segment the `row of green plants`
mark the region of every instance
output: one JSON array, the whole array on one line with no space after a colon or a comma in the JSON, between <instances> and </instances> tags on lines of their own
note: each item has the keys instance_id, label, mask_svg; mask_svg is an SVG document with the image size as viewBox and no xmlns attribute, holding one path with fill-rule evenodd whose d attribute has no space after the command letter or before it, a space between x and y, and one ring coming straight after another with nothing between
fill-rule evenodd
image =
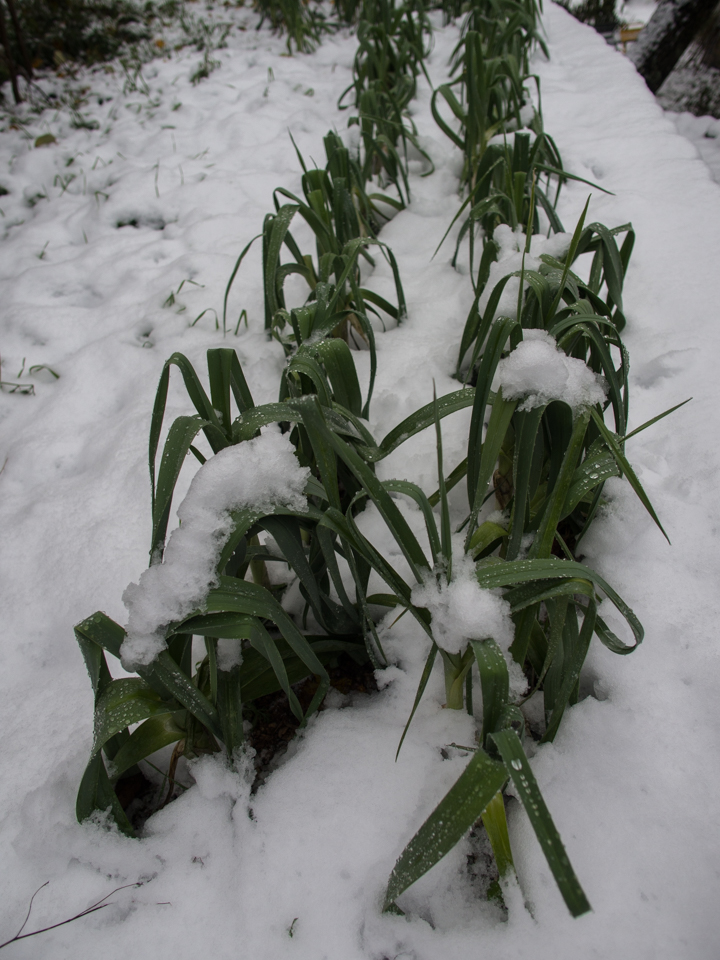
<instances>
[{"instance_id":1,"label":"row of green plants","mask_svg":"<svg viewBox=\"0 0 720 960\"><path fill-rule=\"evenodd\" d=\"M513 624L512 658L545 701L545 742L554 739L566 710L579 699L579 676L593 636L616 654L630 654L644 638L641 623L613 587L575 556L603 501L604 482L624 475L659 526L659 521L625 454L629 399L622 288L635 237L630 225L610 229L581 215L564 257L540 256L538 269L524 269L535 233L564 230L555 211L560 185L570 177L528 94L530 48L541 43L535 0L483 0L465 15L449 81L433 92L433 114L464 156L456 258L467 245L475 296L457 352L459 389L426 405L378 440L367 428L377 362L373 318L401 323L407 309L397 263L378 235L388 203L398 209L409 201L406 149L416 135L404 113L427 55L429 34L423 9L387 0L365 0L360 15L354 82L340 99L353 98L362 135L360 153L354 156L335 133L325 137L326 168L303 169L301 197L280 187L261 231L265 330L282 344L286 360L275 403L256 406L235 351L222 347L207 351L207 391L187 357L175 353L165 364L152 415L149 448L152 501L151 565L161 563L178 476L189 452L199 460L258 437L262 428L278 423L309 475L302 509L237 510L217 564L215 584L198 610L165 628L166 649L133 676L113 680L106 656L119 657L126 631L99 612L75 628L96 696L94 744L77 799L78 819L107 808L122 831L133 833L114 788L146 757L175 743L175 757L242 749L252 702L281 690L302 727L320 706L329 685L329 667L341 653L380 667L387 663L377 625L377 609L398 608L412 615L431 643L408 727L439 657L444 669L447 707L473 713L473 685L480 682L482 713L476 746L461 777L408 844L390 875L384 909L398 912L397 897L442 858L482 817L502 880L514 872L503 793L511 782L533 826L567 906L575 917L589 908L525 755L523 705L511 696L508 660L481 622L459 651L442 648L442 626L417 597L448 594L470 565L479 590L500 591ZM577 409L555 398L531 407L491 387L499 364L519 346L529 330L544 331L562 352L605 379L607 400ZM435 430L440 488L431 494L408 480L380 481L374 465L425 428ZM410 583L360 531L357 516L372 502L408 564ZM523 267L487 289L499 248L493 235L500 223L524 231ZM466 457L446 474L442 451L442 420L471 407ZM267 574L268 563L287 563L297 578L306 609L301 623L286 613ZM194 411L170 424L157 468L171 370L181 375ZM454 556L448 490L464 481L468 493L462 554ZM395 278L394 303L363 286L362 273L378 257L386 257ZM413 499L424 516L429 549L423 549L397 505L398 496ZM361 340L371 353L371 377L364 397L350 347ZM634 641L622 642L601 615L601 597L622 615ZM307 298L299 308L286 303L284 284L294 274L307 283ZM231 638L241 643L242 662L224 670L217 643ZM518 278L518 303L512 315L495 315L511 277ZM311 228L315 250L303 250L290 229L297 215ZM317 691L304 711L293 684L316 677ZM193 668L192 637L203 638L206 656ZM239 256L225 293L225 328L229 292L250 245ZM386 584L387 594L368 594L372 572ZM584 254L592 260L587 281L573 269ZM488 519L486 505L494 499L505 519ZM372 192L392 182L398 197Z\"/></svg>"}]
</instances>

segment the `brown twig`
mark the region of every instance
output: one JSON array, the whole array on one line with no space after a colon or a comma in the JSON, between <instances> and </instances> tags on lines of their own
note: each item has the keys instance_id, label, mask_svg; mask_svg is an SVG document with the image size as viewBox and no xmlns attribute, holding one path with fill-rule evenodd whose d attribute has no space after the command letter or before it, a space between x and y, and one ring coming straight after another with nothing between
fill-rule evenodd
<instances>
[{"instance_id":1,"label":"brown twig","mask_svg":"<svg viewBox=\"0 0 720 960\"><path fill-rule=\"evenodd\" d=\"M35 897L50 881L46 881L35 892L31 898L26 916L23 923L15 936L1 944L0 950L14 942L40 934L67 924L105 908L111 904L105 902L109 897L123 889L141 886L142 882L136 882L118 887L91 906L71 917L48 926L28 933L22 933L29 920Z\"/></svg>"}]
</instances>

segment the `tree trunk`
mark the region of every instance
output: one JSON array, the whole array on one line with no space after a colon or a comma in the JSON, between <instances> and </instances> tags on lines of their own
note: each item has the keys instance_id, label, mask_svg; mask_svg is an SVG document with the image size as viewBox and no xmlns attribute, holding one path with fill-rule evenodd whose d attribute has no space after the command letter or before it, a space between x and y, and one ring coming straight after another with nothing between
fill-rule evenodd
<instances>
[{"instance_id":1,"label":"tree trunk","mask_svg":"<svg viewBox=\"0 0 720 960\"><path fill-rule=\"evenodd\" d=\"M651 91L655 93L672 70L699 30L710 17L718 0L660 0L654 14L641 33L629 56Z\"/></svg>"},{"instance_id":2,"label":"tree trunk","mask_svg":"<svg viewBox=\"0 0 720 960\"><path fill-rule=\"evenodd\" d=\"M705 66L720 70L720 3L695 39L699 49L700 60Z\"/></svg>"},{"instance_id":3,"label":"tree trunk","mask_svg":"<svg viewBox=\"0 0 720 960\"><path fill-rule=\"evenodd\" d=\"M29 82L33 76L32 65L25 46L24 39L14 0L6 0L6 4L8 8L14 29L21 62L23 66L26 74L26 78Z\"/></svg>"},{"instance_id":4,"label":"tree trunk","mask_svg":"<svg viewBox=\"0 0 720 960\"><path fill-rule=\"evenodd\" d=\"M17 82L17 71L7 31L4 9L0 2L0 44L2 45L4 57L7 66L14 98L16 103L20 103L22 101Z\"/></svg>"}]
</instances>

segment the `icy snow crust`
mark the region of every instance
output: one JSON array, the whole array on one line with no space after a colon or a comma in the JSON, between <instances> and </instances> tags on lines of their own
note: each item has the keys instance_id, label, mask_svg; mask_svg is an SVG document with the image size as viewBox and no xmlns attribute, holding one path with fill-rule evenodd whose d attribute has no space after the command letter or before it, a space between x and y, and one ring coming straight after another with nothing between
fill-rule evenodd
<instances>
[{"instance_id":1,"label":"icy snow crust","mask_svg":"<svg viewBox=\"0 0 720 960\"><path fill-rule=\"evenodd\" d=\"M307 510L303 490L310 475L309 469L300 467L289 440L277 430L267 430L260 437L224 449L207 460L197 472L177 513L181 525L172 532L164 552L162 563L154 564L143 572L137 584L131 582L122 596L128 612L127 636L121 647L123 666L128 670L148 664L165 648L164 631L168 624L181 620L200 607L217 580L216 568L223 548L234 526L230 511L249 510L259 516L280 505L300 512ZM224 644L222 650L223 665L233 658Z\"/></svg>"},{"instance_id":2,"label":"icy snow crust","mask_svg":"<svg viewBox=\"0 0 720 960\"><path fill-rule=\"evenodd\" d=\"M320 160L327 127L346 128L334 100L349 82L355 40L329 37L312 57L282 58L283 41L263 33L233 31L217 72L195 88L187 81L198 54L158 63L146 74L153 99L121 93L121 82L89 78L116 99L87 109L103 123L98 131L71 129L68 115L46 113L30 132L58 134L58 145L32 151L19 130L0 138L6 236L0 243L3 379L42 362L61 373L59 381L36 375L36 397L0 395L0 503L2 607L0 842L3 940L16 933L33 890L50 881L35 901L31 929L69 917L121 884L144 881L115 895L116 906L9 948L17 958L216 960L534 959L715 960L720 933L717 670L717 611L720 445L709 441L718 427L717 357L720 351L716 282L720 251L720 194L692 144L678 134L626 60L552 3L544 17L552 60L532 64L541 77L545 122L569 170L614 191L592 199L590 216L610 226L632 221L638 237L625 287L632 385L631 428L691 395L694 402L629 442L627 450L674 544L670 549L622 480L607 485L611 501L584 546L586 556L618 589L644 622L647 640L635 655L617 658L594 642L582 683L583 699L568 711L556 742L538 747L532 767L595 912L576 921L569 917L524 813L511 801L508 823L523 894L512 891L508 922L478 897L468 879L465 841L402 897L408 920L378 914L384 886L398 854L468 762L448 745L473 738L472 720L445 709L442 673L434 673L396 764L395 753L428 651L426 636L408 616L383 626L382 644L395 665L379 673L380 694L335 699L253 797L246 779L209 757L193 766L196 785L152 818L140 842L74 819L75 794L91 747L92 693L71 628L98 607L122 622L121 589L145 567L150 530L146 440L154 392L165 359L181 349L202 373L206 348L223 343L210 314L188 327L206 306L221 310L225 284L240 249L259 229L276 185L298 191L301 173L285 132L288 125L305 156ZM457 206L457 178L462 160L429 117L429 89L422 80L413 116L437 172L412 179L413 204L382 231L398 259L410 313L402 327L378 335L379 371L371 424L380 436L430 398L458 388L451 376L472 291L450 266L451 246L430 259ZM248 307L249 328L225 339L238 350L257 403L275 399L283 350L263 337L260 253L252 250L233 287L229 317ZM429 491L436 488L434 437L427 430L378 466L380 476L407 476ZM469 411L442 421L446 460L452 467L465 456ZM442 82L458 30L439 30L429 68L434 84ZM568 230L576 223L590 188L570 183L562 191L559 213ZM168 226L115 227L121 214L156 211ZM187 398L171 381L167 417L189 412ZM368 284L384 295L393 281L380 258ZM24 189L49 195L30 208L22 199ZM64 192L52 180L74 170L79 174ZM177 493L179 503L193 474L188 464ZM450 493L454 511L465 507L459 486ZM355 355L367 383L368 354Z\"/></svg>"}]
</instances>

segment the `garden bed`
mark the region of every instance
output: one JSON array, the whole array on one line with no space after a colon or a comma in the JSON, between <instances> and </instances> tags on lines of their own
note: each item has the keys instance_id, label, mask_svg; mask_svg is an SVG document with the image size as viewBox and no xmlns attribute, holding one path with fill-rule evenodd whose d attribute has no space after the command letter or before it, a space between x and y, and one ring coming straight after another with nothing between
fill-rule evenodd
<instances>
[{"instance_id":1,"label":"garden bed","mask_svg":"<svg viewBox=\"0 0 720 960\"><path fill-rule=\"evenodd\" d=\"M154 63L146 94L92 81L114 104L88 102L86 113L99 129L71 127L61 110L4 134L2 184L8 189L3 264L3 380L35 386L35 396L0 396L4 627L3 890L8 938L22 921L29 896L48 879L32 915L37 925L73 915L116 887L141 881L102 912L8 949L20 956L125 956L131 951L175 958L211 951L218 957L472 957L481 955L711 957L717 937L717 823L713 725L717 559L715 360L718 334L715 278L720 257L720 190L626 62L592 32L552 5L544 14L551 61L536 53L546 121L569 171L614 192L593 192L591 218L613 226L632 221L638 239L625 284L626 340L632 358L630 428L693 394L694 402L629 443L628 451L672 541L671 549L623 481L607 484L610 500L583 544L584 559L618 587L645 625L646 642L631 658L616 658L594 645L586 662L581 701L568 710L556 742L537 747L532 767L594 912L574 921L568 914L519 802L510 799L507 810L521 890L507 888L505 909L486 897L489 874L476 843L464 841L404 895L405 918L380 914L387 877L406 844L464 768L474 727L466 713L445 710L442 674L433 676L397 762L395 755L427 653L427 639L410 616L385 627L382 643L393 665L376 673L377 693L337 691L254 793L251 762L241 775L209 755L194 763L183 795L147 820L141 840L126 839L103 822L76 824L73 798L89 753L92 697L71 628L98 607L122 622L121 590L146 564L149 521L146 439L155 388L165 359L179 349L200 369L206 348L235 346L257 402L273 401L283 350L263 336L259 254L253 251L231 290L231 317L247 309L248 325L223 339L213 324L233 262L260 224L279 183L298 193L299 169L284 130L288 125L303 155L318 160L327 128L346 126L335 99L349 83L355 38L327 38L314 55L280 59L283 41L237 31L212 78L193 87L190 57ZM424 403L458 388L452 375L472 291L449 263L451 250L432 255L456 208L460 158L429 116L430 90L421 78L412 117L437 170L427 179L419 157L411 177L412 203L381 231L398 260L408 306L406 322L377 336L379 367L370 425L379 437ZM380 478L407 477L431 493L437 486L434 436L426 430L377 466ZM446 464L461 460L470 410L442 422ZM435 84L443 81L458 29L438 29L428 69ZM558 206L563 223L575 224L591 189L570 182ZM393 276L386 265L372 273L370 287L389 297ZM169 415L187 412L180 389L170 395ZM363 388L369 374L369 353L355 354ZM58 143L28 149L46 131ZM376 536L368 510L364 530Z\"/></svg>"}]
</instances>

